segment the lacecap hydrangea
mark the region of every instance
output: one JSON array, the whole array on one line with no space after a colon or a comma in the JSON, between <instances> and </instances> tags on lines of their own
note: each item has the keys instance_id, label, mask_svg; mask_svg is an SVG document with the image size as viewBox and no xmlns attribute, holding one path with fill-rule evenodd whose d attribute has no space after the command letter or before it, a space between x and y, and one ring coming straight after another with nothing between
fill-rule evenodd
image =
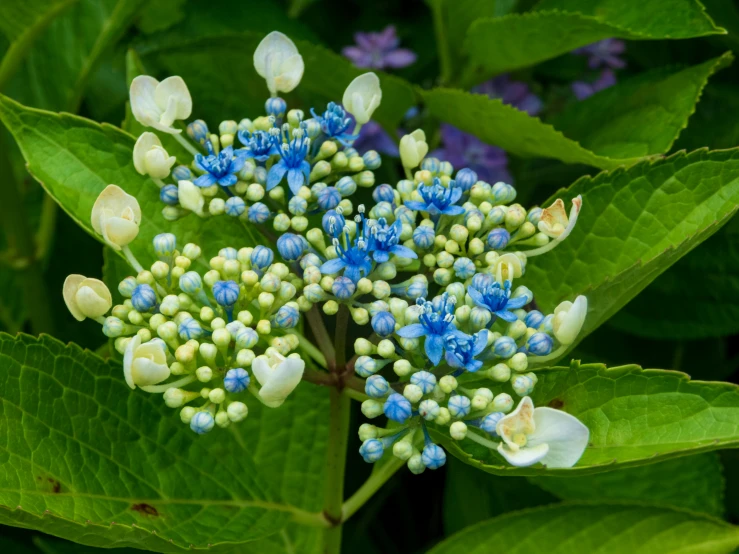
<instances>
[{"instance_id":1,"label":"lacecap hydrangea","mask_svg":"<svg viewBox=\"0 0 739 554\"><path fill-rule=\"evenodd\" d=\"M145 269L127 246L137 237L142 216L137 199L112 184L99 197L91 215L94 229L129 261L136 273L119 283L120 303L114 306L111 293L101 281L72 274L64 285L64 297L74 317L96 319L123 357L124 379L131 388L161 395L194 432L202 434L246 419L250 396L268 407L279 408L305 375L307 356L320 360L301 333L304 315L347 315L367 332L354 342L355 355L347 365L362 380L352 396L362 399L362 412L368 419L385 418L388 425L361 424L361 455L369 463L390 455L405 460L414 474L445 465L446 453L436 440L471 440L494 450L514 466L570 467L576 463L588 442L588 428L564 411L534 406L530 396L538 381L534 369L560 358L575 342L586 318L587 300L582 296L562 303L550 314L537 310L531 289L518 283L531 259L556 247L573 231L583 202L576 196L568 210L561 199L544 209L521 207L511 184L481 181L475 172L429 156L424 131L416 130L400 139L400 155L406 178L396 183L376 183L373 171L382 163L376 151L360 153L351 146L382 100L380 79L368 72L349 82L342 99L310 110L311 116L290 107L278 94L296 89L304 72L303 60L291 39L275 31L264 39L254 54L254 64L270 92L262 116L222 122L212 132L204 120L189 121L184 135L176 122L189 120L193 105L183 79L138 77L131 84L131 107L136 120L156 131L170 134L193 154L187 165L177 165L154 132L143 132L134 149L134 166L158 185L165 219L225 217L239 219L265 237L265 244L244 246L235 236L233 246L213 251L205 244L179 244L174 234L162 233L152 240L157 259Z\"/></svg>"}]
</instances>

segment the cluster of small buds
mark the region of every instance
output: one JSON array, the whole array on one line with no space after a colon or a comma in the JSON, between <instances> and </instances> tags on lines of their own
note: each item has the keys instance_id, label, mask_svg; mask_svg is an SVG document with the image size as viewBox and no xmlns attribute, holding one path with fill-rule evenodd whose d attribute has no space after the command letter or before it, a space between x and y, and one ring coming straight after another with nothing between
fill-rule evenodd
<instances>
[{"instance_id":1,"label":"cluster of small buds","mask_svg":"<svg viewBox=\"0 0 739 554\"><path fill-rule=\"evenodd\" d=\"M98 319L123 356L128 385L164 394L166 404L181 409L181 418L199 433L243 419L248 410L238 395L250 392L267 406L278 407L296 386L304 373L296 329L301 313L319 307L328 317L347 310L356 325L369 326L367 337L355 340L354 371L365 380L363 413L367 418L387 417L388 429L366 424L360 428L361 456L370 463L379 460L389 448L415 473L443 466L447 454L431 437L444 432L454 440L472 440L496 450L513 465L575 463L582 452L582 423L564 426L576 436L569 456L555 458L533 429L532 417L554 417L544 408L533 408L529 397L538 381L533 369L561 356L576 341L586 316L587 300L581 296L546 315L535 308L531 289L513 283L525 274L529 258L544 254L565 240L576 224L583 200L574 198L569 215L562 200L529 211L515 202L516 190L507 183L486 183L472 170L427 156L428 146L420 129L402 138L399 148L407 179L375 186L373 172L381 161L374 150L360 156L351 145L382 99L378 76L364 73L348 86L341 105L331 102L323 113L307 120L300 110L290 110L276 92L293 90L302 75L302 59L290 39L273 32L257 48L254 65L273 95L265 103L266 117L222 122L216 135L199 119L186 126L193 145L170 126L174 120L189 118L191 106L180 79L131 84L132 106L143 104L134 94L156 94L152 102L170 97L159 115L135 109L141 122L173 135L196 154L191 167L177 166L171 173L178 186L161 182L174 163L155 138L142 135L134 152L135 166L159 184L167 218L174 219L191 211L201 216L225 214L245 219L255 227L269 223L279 234L272 247L223 248L205 264L199 246L188 244L178 251L174 235L164 233L153 240L158 259L148 270L140 266L126 246L136 237L141 216L136 200L119 190L105 191L93 211L93 226L113 247L117 245L139 273L122 281L118 290L125 299L104 319L112 301L98 281L71 275L64 296L74 316ZM360 187L372 187L372 207L350 201ZM465 388L467 373L490 387ZM514 411L514 395L523 399Z\"/></svg>"}]
</instances>

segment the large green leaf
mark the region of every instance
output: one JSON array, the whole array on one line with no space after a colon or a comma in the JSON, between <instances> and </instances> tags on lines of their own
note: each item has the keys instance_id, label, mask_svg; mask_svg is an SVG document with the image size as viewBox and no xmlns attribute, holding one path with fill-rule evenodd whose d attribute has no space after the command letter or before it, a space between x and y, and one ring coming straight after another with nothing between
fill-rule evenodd
<instances>
[{"instance_id":1,"label":"large green leaf","mask_svg":"<svg viewBox=\"0 0 739 554\"><path fill-rule=\"evenodd\" d=\"M724 514L724 483L721 464L717 453L707 453L694 456L689 456L650 465L591 475L564 478L550 477L529 477L530 481L564 500L578 500L607 501L615 500L632 501L639 501L688 509L720 517Z\"/></svg>"},{"instance_id":2,"label":"large green leaf","mask_svg":"<svg viewBox=\"0 0 739 554\"><path fill-rule=\"evenodd\" d=\"M643 370L636 365L608 368L601 364L581 365L575 361L570 368L558 367L537 371L538 382L532 395L535 405L559 408L579 418L590 429L590 443L576 466L568 469L549 469L542 467L516 468L506 464L497 452L467 439L461 442L451 441L447 433L435 432L451 453L469 464L494 474L567 476L600 472L653 463L666 459L739 445L739 385L719 382L693 381L684 373L661 370Z\"/></svg>"},{"instance_id":3,"label":"large green leaf","mask_svg":"<svg viewBox=\"0 0 739 554\"><path fill-rule=\"evenodd\" d=\"M230 553L229 543L241 543L263 537L283 528L299 504L315 509L320 502L326 434L320 421L327 396L310 385L301 386L285 407L264 413L256 407L242 427L198 437L179 421L176 412L165 407L160 397L129 390L121 376L121 368L75 346L64 346L53 339L0 335L0 404L2 408L0 443L0 522L36 529L89 545L111 547L130 546L172 553L192 545L197 548L219 545ZM285 532L253 544L240 546L238 551L283 551ZM300 545L315 543L315 533L301 540Z\"/></svg>"},{"instance_id":4,"label":"large green leaf","mask_svg":"<svg viewBox=\"0 0 739 554\"><path fill-rule=\"evenodd\" d=\"M480 65L491 75L532 65L606 38L620 38L636 40L671 39L687 38L726 33L723 29L716 27L697 0L665 0L658 2L642 2L638 0L544 0L537 5L537 11L494 18L480 18L469 27L465 44L467 51L473 62Z\"/></svg>"},{"instance_id":5,"label":"large green leaf","mask_svg":"<svg viewBox=\"0 0 739 554\"><path fill-rule=\"evenodd\" d=\"M431 550L428 554L487 554L491 552L503 552L510 554L621 554L625 552L632 554L729 554L739 545L739 529L725 522L706 516L683 511L622 504L584 504L556 505L513 513L489 520L452 536Z\"/></svg>"},{"instance_id":6,"label":"large green leaf","mask_svg":"<svg viewBox=\"0 0 739 554\"><path fill-rule=\"evenodd\" d=\"M252 235L252 227L231 218L200 219L193 214L175 222L166 221L161 214L161 205L157 186L147 177L139 175L133 167L132 151L135 140L132 136L114 127L67 114L58 114L24 107L5 97L0 97L0 118L14 135L33 175L72 218L93 235L90 219L91 209L99 193L110 183L116 184L138 199L143 215L138 238L129 246L145 267L154 257L151 240L155 235L164 232L173 232L181 243L196 242L208 247L207 256L225 246L240 247L258 242Z\"/></svg>"},{"instance_id":7,"label":"large green leaf","mask_svg":"<svg viewBox=\"0 0 739 554\"><path fill-rule=\"evenodd\" d=\"M499 146L509 152L518 155L556 158L567 163L582 163L601 168L612 168L636 163L641 158L667 152L694 111L702 90L713 73L730 63L732 55L728 53L723 56L699 65L680 70L661 70L621 83L582 102L574 104L550 125L497 100L481 95L441 88L423 92L423 97L432 115L478 137L485 142Z\"/></svg>"},{"instance_id":8,"label":"large green leaf","mask_svg":"<svg viewBox=\"0 0 739 554\"><path fill-rule=\"evenodd\" d=\"M601 173L594 178L585 177L555 196L563 198L566 203L579 194L583 194L583 207L576 226L571 235L552 251L540 257L530 259L524 280L534 292L538 305L548 313L561 301L582 294L588 296L589 310L581 338L612 316L663 271L720 228L737 210L739 203L739 149L712 152L701 150L689 154L681 153L650 163L644 162L630 168Z\"/></svg>"}]
</instances>

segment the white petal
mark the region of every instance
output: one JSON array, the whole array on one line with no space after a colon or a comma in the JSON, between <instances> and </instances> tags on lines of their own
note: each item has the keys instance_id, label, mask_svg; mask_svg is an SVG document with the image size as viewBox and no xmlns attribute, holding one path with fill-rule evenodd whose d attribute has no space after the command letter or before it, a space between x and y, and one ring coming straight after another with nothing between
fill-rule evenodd
<instances>
[{"instance_id":1,"label":"white petal","mask_svg":"<svg viewBox=\"0 0 739 554\"><path fill-rule=\"evenodd\" d=\"M156 103L155 98L155 92L159 82L155 78L148 76L142 75L134 78L130 87L130 101L132 113L137 121L145 126L151 126L153 122L158 122L161 112Z\"/></svg>"},{"instance_id":2,"label":"white petal","mask_svg":"<svg viewBox=\"0 0 739 554\"><path fill-rule=\"evenodd\" d=\"M272 407L276 407L282 404L287 397L297 386L301 381L305 366L305 362L301 359L297 358L287 358L276 367L272 372L268 381L261 388L259 394L261 399L268 405Z\"/></svg>"},{"instance_id":3,"label":"white petal","mask_svg":"<svg viewBox=\"0 0 739 554\"><path fill-rule=\"evenodd\" d=\"M260 385L265 385L269 381L271 373L273 371L268 362L266 356L257 356L252 363L252 371Z\"/></svg>"},{"instance_id":4,"label":"white petal","mask_svg":"<svg viewBox=\"0 0 739 554\"><path fill-rule=\"evenodd\" d=\"M298 55L294 55L282 62L279 68L274 74L274 82L276 91L289 92L296 88L302 78L304 71L304 62L302 56Z\"/></svg>"},{"instance_id":5,"label":"white petal","mask_svg":"<svg viewBox=\"0 0 739 554\"><path fill-rule=\"evenodd\" d=\"M375 73L369 72L356 77L348 86L344 93L342 102L346 110L353 115L358 123L362 124L368 122L374 111L379 105L382 97L382 93L379 79ZM361 97L361 103L356 100Z\"/></svg>"},{"instance_id":6,"label":"white petal","mask_svg":"<svg viewBox=\"0 0 739 554\"><path fill-rule=\"evenodd\" d=\"M108 312L112 305L112 301L108 292L107 296L102 296L89 286L86 286L84 280L76 294L76 300L79 310L87 317L92 318L96 318L101 316Z\"/></svg>"},{"instance_id":7,"label":"white petal","mask_svg":"<svg viewBox=\"0 0 739 554\"><path fill-rule=\"evenodd\" d=\"M154 146L146 153L144 161L145 163L145 170L147 174L156 179L165 179L170 173L171 168L177 160L174 156L169 156L166 150L159 146Z\"/></svg>"},{"instance_id":8,"label":"white petal","mask_svg":"<svg viewBox=\"0 0 739 554\"><path fill-rule=\"evenodd\" d=\"M147 154L153 146L162 146L160 139L153 133L149 132L145 132L140 135L135 144L133 152L133 160L136 171L142 175L146 175L147 173L145 159Z\"/></svg>"},{"instance_id":9,"label":"white petal","mask_svg":"<svg viewBox=\"0 0 739 554\"><path fill-rule=\"evenodd\" d=\"M148 386L157 384L167 379L170 375L170 368L165 364L159 364L149 359L135 356L133 360L131 373L134 382L139 386ZM141 346L137 351L141 349Z\"/></svg>"},{"instance_id":10,"label":"white petal","mask_svg":"<svg viewBox=\"0 0 739 554\"><path fill-rule=\"evenodd\" d=\"M517 407L510 413L502 418L496 425L496 432L510 448L510 450L517 450L519 447L513 440L514 435L521 434L528 435L534 432L535 426L535 422L533 418L534 410L533 402L529 396L522 398Z\"/></svg>"},{"instance_id":11,"label":"white petal","mask_svg":"<svg viewBox=\"0 0 739 554\"><path fill-rule=\"evenodd\" d=\"M105 220L102 236L110 246L117 250L131 243L137 237L139 230L139 226L132 221L119 217L113 217Z\"/></svg>"},{"instance_id":12,"label":"white petal","mask_svg":"<svg viewBox=\"0 0 739 554\"><path fill-rule=\"evenodd\" d=\"M63 287L63 297L68 309L76 320L82 321L87 317L80 309L77 304L76 294L79 289L80 284L86 279L85 276L77 274L70 274L65 280Z\"/></svg>"},{"instance_id":13,"label":"white petal","mask_svg":"<svg viewBox=\"0 0 739 554\"><path fill-rule=\"evenodd\" d=\"M172 76L165 79L156 86L154 99L161 112L168 110L174 110L171 116L177 120L187 119L191 115L192 109L192 98L185 82L180 76ZM174 108L172 108L172 102L174 102Z\"/></svg>"},{"instance_id":14,"label":"white petal","mask_svg":"<svg viewBox=\"0 0 739 554\"><path fill-rule=\"evenodd\" d=\"M299 56L298 50L292 40L284 34L277 31L273 31L264 38L260 43L254 53L253 59L255 68L258 74L267 80L267 83L271 93L276 94L278 86L276 80L281 74L281 67L285 61L295 56ZM297 70L297 59L286 67L285 71L289 73L293 70ZM302 78L302 69L300 69L300 75ZM302 64L302 57L299 63Z\"/></svg>"},{"instance_id":15,"label":"white petal","mask_svg":"<svg viewBox=\"0 0 739 554\"><path fill-rule=\"evenodd\" d=\"M139 335L134 335L128 343L124 352L123 367L125 380L131 389L135 389L136 387L133 379L132 370L132 365L134 357L134 353L141 344L141 339Z\"/></svg>"},{"instance_id":16,"label":"white petal","mask_svg":"<svg viewBox=\"0 0 739 554\"><path fill-rule=\"evenodd\" d=\"M541 407L534 410L534 419L536 423L536 430L528 438L528 446L534 447L546 444L549 448L545 457L540 462L550 468L568 468L574 466L582 455L589 441L589 429L575 417L563 411L545 407Z\"/></svg>"},{"instance_id":17,"label":"white petal","mask_svg":"<svg viewBox=\"0 0 739 554\"><path fill-rule=\"evenodd\" d=\"M532 447L527 446L516 451L510 449L503 443L498 444L498 452L512 465L518 467L528 467L544 459L548 452L549 448L547 444L541 444Z\"/></svg>"},{"instance_id":18,"label":"white petal","mask_svg":"<svg viewBox=\"0 0 739 554\"><path fill-rule=\"evenodd\" d=\"M195 185L190 181L186 180L180 180L178 183L178 196L180 204L182 207L199 215L202 215L205 201L200 188Z\"/></svg>"},{"instance_id":19,"label":"white petal","mask_svg":"<svg viewBox=\"0 0 739 554\"><path fill-rule=\"evenodd\" d=\"M557 339L564 345L568 345L574 343L580 333L586 317L588 304L586 297L581 295L577 297L574 303L564 302L559 305L555 310L555 318L553 322L553 331Z\"/></svg>"},{"instance_id":20,"label":"white petal","mask_svg":"<svg viewBox=\"0 0 739 554\"><path fill-rule=\"evenodd\" d=\"M137 226L141 220L141 211L138 202L134 196L128 194L116 185L110 184L100 194L96 200L91 213L91 223L95 231L99 234L103 234L103 221L111 216L121 216L128 208L133 215L133 221Z\"/></svg>"}]
</instances>

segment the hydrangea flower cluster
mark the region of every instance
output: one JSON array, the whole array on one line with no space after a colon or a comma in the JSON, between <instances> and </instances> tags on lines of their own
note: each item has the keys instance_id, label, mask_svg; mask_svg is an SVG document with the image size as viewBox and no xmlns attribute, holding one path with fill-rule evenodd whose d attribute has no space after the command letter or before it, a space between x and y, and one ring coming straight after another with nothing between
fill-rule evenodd
<instances>
[{"instance_id":1,"label":"hydrangea flower cluster","mask_svg":"<svg viewBox=\"0 0 739 554\"><path fill-rule=\"evenodd\" d=\"M139 273L122 281L117 289L125 300L113 308L110 291L100 281L72 275L65 284L64 297L75 318L95 318L124 357L124 376L130 387L163 394L167 405L180 409L181 418L198 434L242 420L248 413L244 395L251 394L268 407L281 406L304 375L297 325L304 313L320 309L325 315L348 314L356 325L366 327L366 337L354 341L355 358L348 364L364 382L362 413L371 420L384 415L388 426L361 425L361 456L368 462L378 461L389 449L415 473L443 466L447 454L432 437L472 440L498 451L510 464L524 466L540 462L552 467L570 467L579 459L587 443L588 429L570 414L548 408L534 408L530 396L538 380L532 369L560 357L576 340L588 311L585 296L561 304L550 314L537 310L531 289L514 283L525 274L530 259L546 253L567 238L577 221L583 200L574 198L569 214L562 200L528 211L515 201L517 191L505 182L487 183L471 168L458 168L429 154L424 133L419 130L401 138L399 150L406 177L395 184L375 184L373 172L381 162L375 151L360 157L352 147L358 128L369 120L382 99L379 79L372 72L360 76L348 85L341 104L331 103L308 119L276 95L297 87L304 66L295 45L286 36L272 32L255 51L255 65L271 91L264 117L221 122L218 134L209 134L205 123L197 120L186 126L192 145L171 124L190 115L191 102L180 77L131 84L131 103L140 122L173 134L195 154L189 166L177 166L152 133L143 133L134 152L135 167L159 183L166 217L236 217L277 237L273 244L221 249L204 264L200 246L186 243L179 251L175 236L166 232L153 239L158 260L145 270L127 247L137 234L142 214L135 199L113 184L104 191L93 209L93 226ZM492 388L468 388L463 385L472 373L491 382ZM351 200L360 187L371 187L371 206ZM163 184L170 174L178 184Z\"/></svg>"}]
</instances>

